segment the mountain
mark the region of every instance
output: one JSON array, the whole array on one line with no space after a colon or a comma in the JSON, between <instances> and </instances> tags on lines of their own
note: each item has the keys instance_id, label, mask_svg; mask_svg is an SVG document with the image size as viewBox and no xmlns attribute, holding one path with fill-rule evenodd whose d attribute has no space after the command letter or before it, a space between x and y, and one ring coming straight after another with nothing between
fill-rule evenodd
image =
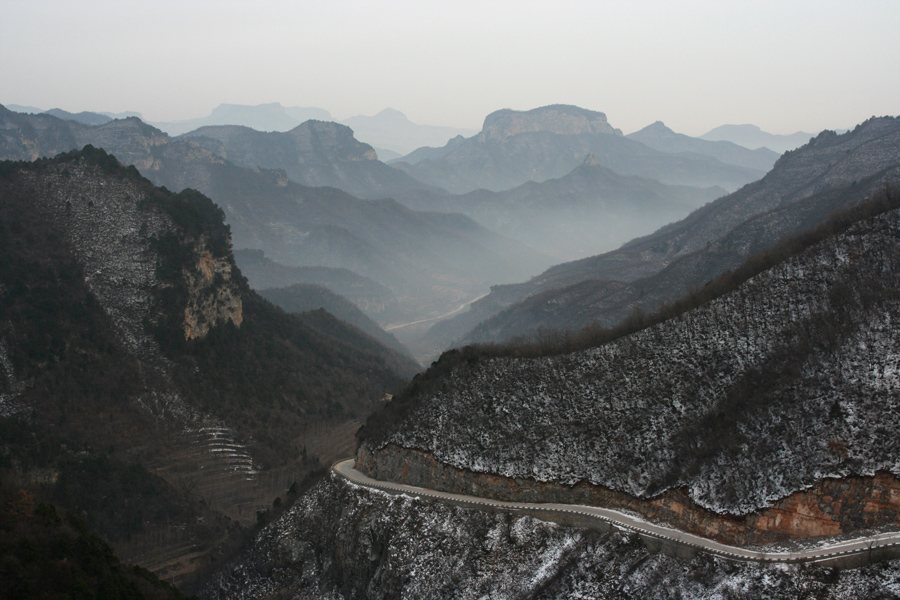
<instances>
[{"instance_id":1,"label":"mountain","mask_svg":"<svg viewBox=\"0 0 900 600\"><path fill-rule=\"evenodd\" d=\"M718 294L656 323L584 350L529 358L474 348L450 352L366 424L356 466L380 479L507 500L580 503L619 508L650 522L743 546L796 549L898 529L898 465L898 339L891 325L899 316L900 212L896 196L888 205L871 205L794 244L788 252L741 281L719 281ZM308 492L292 510L259 534L249 549L214 576L203 592L210 599L287 597L534 598L895 598L900 561L869 556L864 567L744 562L694 552L663 550L635 533L583 521L571 515L552 517L369 489L333 475Z\"/></svg>"},{"instance_id":2,"label":"mountain","mask_svg":"<svg viewBox=\"0 0 900 600\"><path fill-rule=\"evenodd\" d=\"M371 307L389 305L395 298L390 289L372 280L359 275L347 269L327 267L291 267L277 263L267 258L262 250L240 249L234 251L236 262L252 288L258 290L303 283L324 287L360 306L364 307L368 310L375 310Z\"/></svg>"},{"instance_id":3,"label":"mountain","mask_svg":"<svg viewBox=\"0 0 900 600\"><path fill-rule=\"evenodd\" d=\"M463 213L485 227L530 246L559 260L570 260L613 249L634 237L681 218L703 204L726 194L723 188L700 188L664 184L635 176L622 176L600 165L594 155L589 155L584 163L563 177L539 182L529 182L503 192L480 190L457 196L423 195L404 198L403 203L413 209Z\"/></svg>"},{"instance_id":4,"label":"mountain","mask_svg":"<svg viewBox=\"0 0 900 600\"><path fill-rule=\"evenodd\" d=\"M10 104L6 105L7 109L15 112L37 114L45 112L45 110L43 109L31 106L26 106L14 104Z\"/></svg>"},{"instance_id":5,"label":"mountain","mask_svg":"<svg viewBox=\"0 0 900 600\"><path fill-rule=\"evenodd\" d=\"M687 152L712 157L724 163L761 171L768 172L776 162L779 154L766 148L761 148L750 150L740 145L727 141L711 141L701 138L695 138L682 134L677 133L667 127L660 120L648 126L626 136L650 147L664 152L675 153Z\"/></svg>"},{"instance_id":6,"label":"mountain","mask_svg":"<svg viewBox=\"0 0 900 600\"><path fill-rule=\"evenodd\" d=\"M231 126L209 126L192 131L178 138L189 140L240 166L251 168L283 169L292 180L305 185L335 187L361 198L383 198L425 191L438 191L417 181L408 175L381 162L371 146L357 140L349 127L337 123L321 121L307 121L285 133L275 132L264 133L247 127Z\"/></svg>"},{"instance_id":7,"label":"mountain","mask_svg":"<svg viewBox=\"0 0 900 600\"><path fill-rule=\"evenodd\" d=\"M350 127L357 139L372 146L385 148L402 155L406 155L421 147L444 145L449 139L459 136L471 136L478 132L469 129L416 124L412 122L401 112L391 108L387 108L373 116L359 115L345 119L341 122Z\"/></svg>"},{"instance_id":8,"label":"mountain","mask_svg":"<svg viewBox=\"0 0 900 600\"><path fill-rule=\"evenodd\" d=\"M75 121L87 125L100 125L109 122L112 118L102 114L98 113L84 111L79 113L73 113L60 109L56 108L44 112L55 117L62 119Z\"/></svg>"},{"instance_id":9,"label":"mountain","mask_svg":"<svg viewBox=\"0 0 900 600\"><path fill-rule=\"evenodd\" d=\"M415 164L423 160L430 159L437 159L441 158L460 145L465 142L466 138L461 135L457 136L447 141L443 146L437 147L428 147L430 146L421 147L400 158L388 159L384 161L391 163L397 162L405 162L411 164Z\"/></svg>"},{"instance_id":10,"label":"mountain","mask_svg":"<svg viewBox=\"0 0 900 600\"><path fill-rule=\"evenodd\" d=\"M409 355L409 351L392 335L380 327L354 304L345 298L320 285L296 283L287 287L271 288L260 290L260 295L290 313L300 313L314 310L323 309L341 321L357 327L360 331L376 340L382 345L404 355ZM414 376L416 370L404 372Z\"/></svg>"},{"instance_id":11,"label":"mountain","mask_svg":"<svg viewBox=\"0 0 900 600\"><path fill-rule=\"evenodd\" d=\"M263 250L272 260L288 266L318 266L348 269L390 288L397 302L360 307L382 325L397 325L437 318L486 291L492 283L522 280L552 263L539 252L491 232L462 215L415 212L391 200L364 201L333 188L310 188L290 181L284 171L241 168L191 140L173 139L135 118L114 121L93 128L43 115L25 115L0 109L0 156L28 160L92 143L114 152L124 163L134 165L153 182L173 190L196 189L212 198L224 211L237 247Z\"/></svg>"},{"instance_id":12,"label":"mountain","mask_svg":"<svg viewBox=\"0 0 900 600\"><path fill-rule=\"evenodd\" d=\"M324 109L312 107L284 107L278 102L252 106L248 105L222 104L211 111L210 116L172 122L156 122L150 123L174 137L205 126L226 125L235 125L249 127L259 131L288 131L303 122L312 119L327 121L332 121L330 113Z\"/></svg>"},{"instance_id":13,"label":"mountain","mask_svg":"<svg viewBox=\"0 0 900 600\"><path fill-rule=\"evenodd\" d=\"M290 316L250 290L232 257L230 232L220 209L193 189L176 194L157 187L100 149L87 148L36 162L0 162L0 350L0 467L5 481L81 517L128 562L134 562L188 586L236 547L248 530L291 486L353 448L352 434L361 420L418 368L416 364L321 310ZM37 115L39 125L54 117Z\"/></svg>"},{"instance_id":14,"label":"mountain","mask_svg":"<svg viewBox=\"0 0 900 600\"><path fill-rule=\"evenodd\" d=\"M463 340L498 341L518 335L530 335L542 327L576 329L595 321L611 327L626 317L638 306L650 311L740 264L751 255L769 249L783 237L816 226L834 211L854 204L900 178L900 118L872 118L844 135L824 131L802 148L785 154L765 178L695 211L685 219L628 243L616 251L556 266L523 284L493 287L491 294L473 304L470 312L436 326L429 334L434 345L445 345L453 339L460 339L460 331L484 322Z\"/></svg>"},{"instance_id":15,"label":"mountain","mask_svg":"<svg viewBox=\"0 0 900 600\"><path fill-rule=\"evenodd\" d=\"M582 163L587 155L593 153L600 164L622 175L639 176L671 184L707 187L716 185L733 190L762 176L763 171L724 164L710 157L692 154L672 154L655 150L639 142L626 138L609 124L604 114L568 105L552 105L524 112L505 109L488 115L479 134L440 152L430 152L429 158L419 159L413 164L401 160L392 164L422 182L459 194L481 188L493 191L503 191L530 181L542 181L563 176Z\"/></svg>"},{"instance_id":16,"label":"mountain","mask_svg":"<svg viewBox=\"0 0 900 600\"><path fill-rule=\"evenodd\" d=\"M699 138L710 141L727 141L751 149L765 148L780 153L795 149L807 143L815 134L800 132L788 135L767 133L763 131L757 126L749 124L742 125L724 125L714 128Z\"/></svg>"}]
</instances>

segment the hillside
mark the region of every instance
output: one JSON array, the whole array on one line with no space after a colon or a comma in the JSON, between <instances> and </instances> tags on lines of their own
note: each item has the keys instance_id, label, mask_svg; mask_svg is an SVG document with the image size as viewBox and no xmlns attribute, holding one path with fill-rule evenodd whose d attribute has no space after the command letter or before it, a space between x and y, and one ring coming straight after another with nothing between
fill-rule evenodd
<instances>
[{"instance_id":1,"label":"hillside","mask_svg":"<svg viewBox=\"0 0 900 600\"><path fill-rule=\"evenodd\" d=\"M234 263L229 232L220 209L196 191L175 194L156 187L100 149L90 148L33 163L0 163L0 291L0 420L4 445L0 464L4 478L85 518L88 525L110 542L120 556L183 583L229 553L261 511L307 475L351 447L347 434L403 381L397 370L414 368L410 361L326 314L291 317L250 290Z\"/></svg>"},{"instance_id":2,"label":"hillside","mask_svg":"<svg viewBox=\"0 0 900 600\"><path fill-rule=\"evenodd\" d=\"M515 350L498 357L476 348L451 353L364 427L358 463L378 478L448 489L478 490L481 495L539 494L544 500L577 494L580 501L620 503L649 517L716 538L753 544L851 533L876 528L898 529L900 456L894 443L900 416L900 347L891 325L900 313L898 286L900 217L897 197L874 210L892 209L870 218L871 210L859 211L799 246L790 257L746 280L719 279L720 296L685 311L663 311L665 319L614 340L588 349L533 358L516 357Z\"/></svg>"},{"instance_id":3,"label":"hillside","mask_svg":"<svg viewBox=\"0 0 900 600\"><path fill-rule=\"evenodd\" d=\"M786 153L767 176L696 211L684 219L605 254L558 265L522 284L494 287L491 294L473 304L471 312L439 325L428 335L445 347L453 340L499 341L518 335L529 335L542 327L578 328L594 321L613 326L638 306L650 311L742 263L746 258L777 243L782 237L817 226L834 210L853 205L884 187L885 183L900 180L900 118L872 118L844 135L824 132L801 149Z\"/></svg>"},{"instance_id":4,"label":"hillside","mask_svg":"<svg viewBox=\"0 0 900 600\"><path fill-rule=\"evenodd\" d=\"M402 160L391 163L421 182L459 194L481 189L496 191L506 190L530 181L541 181L564 176L582 163L589 154L595 155L599 164L622 175L643 177L669 184L705 187L717 186L733 190L762 176L764 171L724 164L708 156L662 152L625 137L608 123L605 114L568 105L554 105L523 112L506 109L487 115L481 132L461 143L451 140L446 152L435 153L412 164Z\"/></svg>"},{"instance_id":5,"label":"hillside","mask_svg":"<svg viewBox=\"0 0 900 600\"><path fill-rule=\"evenodd\" d=\"M347 299L319 285L298 283L285 287L262 289L260 295L290 313L299 313L323 309L341 321L352 325L384 346L406 356L410 352L392 335L381 328L355 305ZM411 372L408 368L397 372L410 377L418 371L414 366Z\"/></svg>"}]
</instances>

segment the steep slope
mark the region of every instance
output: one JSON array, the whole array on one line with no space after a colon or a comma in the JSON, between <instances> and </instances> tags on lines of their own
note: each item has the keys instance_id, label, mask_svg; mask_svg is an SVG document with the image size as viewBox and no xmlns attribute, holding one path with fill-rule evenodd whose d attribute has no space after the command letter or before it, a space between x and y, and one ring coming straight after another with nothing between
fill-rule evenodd
<instances>
[{"instance_id":1,"label":"steep slope","mask_svg":"<svg viewBox=\"0 0 900 600\"><path fill-rule=\"evenodd\" d=\"M695 138L682 134L677 133L665 126L664 122L658 121L638 131L625 136L657 150L673 153L688 152L713 157L724 163L767 172L772 168L780 154L766 148L759 148L752 150L728 141L711 141L701 138Z\"/></svg>"},{"instance_id":2,"label":"steep slope","mask_svg":"<svg viewBox=\"0 0 900 600\"><path fill-rule=\"evenodd\" d=\"M292 180L308 186L324 186L335 187L361 198L384 198L421 191L437 191L415 180L406 174L382 163L371 146L357 140L349 127L337 123L320 121L307 121L285 133L273 132L264 133L247 127L231 126L204 127L185 134L181 138L192 140L237 165L252 168L283 169Z\"/></svg>"},{"instance_id":3,"label":"steep slope","mask_svg":"<svg viewBox=\"0 0 900 600\"><path fill-rule=\"evenodd\" d=\"M875 527L900 527L898 519L900 455L894 442L900 422L900 346L892 328L900 312L900 210L894 197L888 212L854 221L872 212L861 211L833 226L838 231L702 305L641 330L587 350L538 358L492 358L475 350L450 354L392 407L364 428L365 439L357 462L376 477L421 485L428 479L439 485L507 493L532 486L542 494L579 494L581 499L609 497L619 493L643 500L628 507L716 538L734 536L749 543L847 533ZM463 470L464 477L440 479L441 464ZM725 516L729 526L722 526L715 516ZM717 284L729 290L727 277Z\"/></svg>"},{"instance_id":4,"label":"steep slope","mask_svg":"<svg viewBox=\"0 0 900 600\"><path fill-rule=\"evenodd\" d=\"M463 213L484 226L560 260L570 260L610 250L635 237L683 217L696 208L725 194L722 188L699 188L663 184L656 181L632 176L622 176L598 164L595 155L589 155L584 163L563 177L542 182L530 182L503 192L479 190L459 196L421 196L417 199L406 198L402 201L411 208Z\"/></svg>"},{"instance_id":5,"label":"steep slope","mask_svg":"<svg viewBox=\"0 0 900 600\"><path fill-rule=\"evenodd\" d=\"M400 161L391 163L420 181L456 193L465 193L481 188L494 191L506 190L530 181L542 181L563 176L582 163L587 155L593 153L600 164L622 175L634 175L671 184L707 187L716 185L732 190L762 176L764 172L724 164L712 158L698 155L680 155L661 152L622 136L620 131L611 127L602 113L565 105L553 105L525 112L501 110L487 116L481 132L439 156L418 161L413 164Z\"/></svg>"},{"instance_id":6,"label":"steep slope","mask_svg":"<svg viewBox=\"0 0 900 600\"><path fill-rule=\"evenodd\" d=\"M855 204L892 181L897 181L900 168L900 118L872 118L844 135L824 132L801 149L785 154L766 177L704 207L680 221L605 254L555 266L524 284L494 287L490 295L473 304L471 312L443 324L430 335L447 343L462 336L463 330L498 315L465 340L502 340L516 335L529 334L541 327L577 328L595 321L613 326L638 305L649 311L745 261L750 255L772 246L782 237L817 225L836 209Z\"/></svg>"},{"instance_id":7,"label":"steep slope","mask_svg":"<svg viewBox=\"0 0 900 600\"><path fill-rule=\"evenodd\" d=\"M348 451L322 436L341 437L403 381L394 368L410 362L329 316L290 317L252 292L235 266L221 209L195 191L174 194L154 187L131 167L125 168L103 151L89 148L35 163L0 163L0 346L0 407L4 476L82 516L127 559L179 579L203 569L240 539L242 527L255 523L256 513L318 466L314 454L327 461Z\"/></svg>"},{"instance_id":8,"label":"steep slope","mask_svg":"<svg viewBox=\"0 0 900 600\"><path fill-rule=\"evenodd\" d=\"M355 305L348 300L324 287L313 284L302 284L298 283L287 287L262 289L259 294L291 314L323 309L342 321L356 327L385 346L399 353L408 355L409 351L392 335L381 328ZM411 363L405 370L398 372L412 376L419 370Z\"/></svg>"}]
</instances>

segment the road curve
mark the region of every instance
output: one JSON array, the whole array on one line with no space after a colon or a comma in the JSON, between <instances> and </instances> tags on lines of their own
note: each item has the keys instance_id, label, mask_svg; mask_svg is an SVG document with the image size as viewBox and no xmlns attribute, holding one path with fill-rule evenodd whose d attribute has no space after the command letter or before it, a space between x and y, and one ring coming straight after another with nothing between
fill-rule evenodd
<instances>
[{"instance_id":1,"label":"road curve","mask_svg":"<svg viewBox=\"0 0 900 600\"><path fill-rule=\"evenodd\" d=\"M548 503L530 503L502 501L435 490L373 479L354 468L354 458L336 462L331 468L335 473L357 485L389 492L450 501L457 503L516 511L525 510L551 512L594 518L621 529L634 532L645 537L683 546L732 560L772 563L831 562L843 557L870 554L877 550L894 549L900 551L900 532L890 532L849 540L842 540L795 551L773 552L731 546L706 538L646 521L632 515L615 510L591 506Z\"/></svg>"}]
</instances>

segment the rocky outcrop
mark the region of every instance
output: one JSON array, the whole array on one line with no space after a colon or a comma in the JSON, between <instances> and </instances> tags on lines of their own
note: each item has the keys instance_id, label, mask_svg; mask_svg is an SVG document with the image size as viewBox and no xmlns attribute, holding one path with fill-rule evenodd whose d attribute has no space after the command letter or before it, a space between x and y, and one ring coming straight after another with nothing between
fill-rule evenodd
<instances>
[{"instance_id":1,"label":"rocky outcrop","mask_svg":"<svg viewBox=\"0 0 900 600\"><path fill-rule=\"evenodd\" d=\"M459 469L440 462L430 453L390 445L376 452L361 450L357 457L356 467L373 478L445 491L507 501L581 504L633 511L650 520L725 543L742 547L854 534L865 530L900 529L900 479L889 473L880 472L871 477L832 478L820 480L806 490L794 493L776 502L770 507L740 517L719 514L699 506L683 488L670 489L652 498L638 498L625 493L585 482L569 486L523 478L511 478Z\"/></svg>"},{"instance_id":2,"label":"rocky outcrop","mask_svg":"<svg viewBox=\"0 0 900 600\"><path fill-rule=\"evenodd\" d=\"M612 127L608 122L605 114L569 105L552 105L525 111L505 109L491 113L486 117L479 137L485 141L494 141L501 142L510 137L526 133L542 132L563 135L596 134L622 135L621 130Z\"/></svg>"},{"instance_id":3,"label":"rocky outcrop","mask_svg":"<svg viewBox=\"0 0 900 600\"><path fill-rule=\"evenodd\" d=\"M205 336L212 327L230 322L239 328L243 320L240 290L233 280L233 262L226 257L213 257L212 252L204 248L202 243L195 249L197 260L192 269L184 269L183 273L188 293L188 302L185 312L184 324L185 338L189 340Z\"/></svg>"}]
</instances>

